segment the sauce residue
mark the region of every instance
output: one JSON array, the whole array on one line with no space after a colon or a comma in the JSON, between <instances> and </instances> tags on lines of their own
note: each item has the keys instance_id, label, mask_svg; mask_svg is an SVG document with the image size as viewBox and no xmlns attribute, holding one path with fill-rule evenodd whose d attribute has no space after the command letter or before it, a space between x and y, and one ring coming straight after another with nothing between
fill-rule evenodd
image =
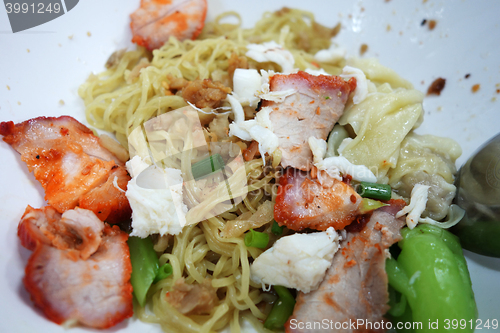
<instances>
[{"instance_id":1,"label":"sauce residue","mask_svg":"<svg viewBox=\"0 0 500 333\"><path fill-rule=\"evenodd\" d=\"M439 96L441 92L444 88L445 87L446 79L440 78L435 79L429 87L427 93L427 95L437 95Z\"/></svg>"},{"instance_id":2,"label":"sauce residue","mask_svg":"<svg viewBox=\"0 0 500 333\"><path fill-rule=\"evenodd\" d=\"M360 54L361 56L365 54L368 49L368 45L366 44L362 44L360 48Z\"/></svg>"}]
</instances>

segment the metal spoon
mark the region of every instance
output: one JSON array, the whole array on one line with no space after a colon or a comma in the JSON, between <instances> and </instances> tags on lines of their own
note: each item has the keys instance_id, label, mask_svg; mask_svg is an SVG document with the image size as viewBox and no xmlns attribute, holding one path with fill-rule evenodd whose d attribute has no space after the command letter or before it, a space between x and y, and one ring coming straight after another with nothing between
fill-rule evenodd
<instances>
[{"instance_id":1,"label":"metal spoon","mask_svg":"<svg viewBox=\"0 0 500 333\"><path fill-rule=\"evenodd\" d=\"M464 218L451 231L458 235L462 245L465 249L488 256L500 257L500 133L483 145L460 169L455 182L457 194L454 202L466 211Z\"/></svg>"}]
</instances>

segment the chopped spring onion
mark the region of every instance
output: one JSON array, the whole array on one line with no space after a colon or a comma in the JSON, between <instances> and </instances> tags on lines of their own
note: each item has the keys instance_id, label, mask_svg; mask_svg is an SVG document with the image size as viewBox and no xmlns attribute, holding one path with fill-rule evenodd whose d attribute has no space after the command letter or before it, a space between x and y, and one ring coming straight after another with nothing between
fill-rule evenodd
<instances>
[{"instance_id":1,"label":"chopped spring onion","mask_svg":"<svg viewBox=\"0 0 500 333\"><path fill-rule=\"evenodd\" d=\"M295 299L287 288L282 286L274 286L274 290L275 290L279 297L274 304L272 309L267 318L264 324L264 327L271 330L281 329L292 314L295 304Z\"/></svg>"},{"instance_id":2,"label":"chopped spring onion","mask_svg":"<svg viewBox=\"0 0 500 333\"><path fill-rule=\"evenodd\" d=\"M149 237L143 238L131 236L129 237L127 242L129 246L130 256L132 267L131 282L133 289L133 293L141 306L145 306L146 295L158 272L159 268L159 263L156 252L154 250L152 241Z\"/></svg>"},{"instance_id":3,"label":"chopped spring onion","mask_svg":"<svg viewBox=\"0 0 500 333\"><path fill-rule=\"evenodd\" d=\"M248 233L246 233L244 240L246 246L249 247L253 247L260 248L262 249L266 247L269 241L269 235L266 233L259 232L252 229L250 229Z\"/></svg>"},{"instance_id":4,"label":"chopped spring onion","mask_svg":"<svg viewBox=\"0 0 500 333\"><path fill-rule=\"evenodd\" d=\"M166 263L160 267L154 281L154 283L156 283L168 277L172 274L173 274L173 269L171 265L172 264Z\"/></svg>"},{"instance_id":5,"label":"chopped spring onion","mask_svg":"<svg viewBox=\"0 0 500 333\"><path fill-rule=\"evenodd\" d=\"M357 191L361 197L382 200L390 200L392 194L390 185L373 183L365 182L361 182L358 186Z\"/></svg>"},{"instance_id":6,"label":"chopped spring onion","mask_svg":"<svg viewBox=\"0 0 500 333\"><path fill-rule=\"evenodd\" d=\"M193 179L197 180L206 176L214 172L219 170L223 170L225 166L223 159L221 155L217 153L206 158L192 165L192 169Z\"/></svg>"},{"instance_id":7,"label":"chopped spring onion","mask_svg":"<svg viewBox=\"0 0 500 333\"><path fill-rule=\"evenodd\" d=\"M279 226L279 225L274 219L273 222L271 229L272 233L278 236L280 236L283 232L283 228L284 230L285 226Z\"/></svg>"},{"instance_id":8,"label":"chopped spring onion","mask_svg":"<svg viewBox=\"0 0 500 333\"><path fill-rule=\"evenodd\" d=\"M369 212L388 205L376 200L375 200L368 198L363 198L360 205L360 212L361 214L365 214Z\"/></svg>"}]
</instances>

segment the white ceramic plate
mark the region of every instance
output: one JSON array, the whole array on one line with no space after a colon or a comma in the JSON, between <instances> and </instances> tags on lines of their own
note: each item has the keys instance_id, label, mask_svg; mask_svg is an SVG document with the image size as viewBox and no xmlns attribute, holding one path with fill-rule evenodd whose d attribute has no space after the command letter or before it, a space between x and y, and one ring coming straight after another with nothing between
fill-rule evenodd
<instances>
[{"instance_id":1,"label":"white ceramic plate","mask_svg":"<svg viewBox=\"0 0 500 333\"><path fill-rule=\"evenodd\" d=\"M458 162L460 166L479 145L499 131L500 112L497 89L500 89L500 30L498 18L500 2L486 0L428 1L315 1L280 0L276 1L255 0L249 1L209 0L209 20L224 11L235 10L242 14L244 26L251 26L264 11L280 9L284 5L313 11L320 23L331 26L340 21L343 27L337 39L353 55L358 55L361 43L369 45L365 56L373 56L409 80L423 92L436 77L446 78L446 86L440 97L427 97L424 102L426 120L417 132L451 137L459 142L463 149L463 155ZM78 98L77 89L91 72L99 72L110 54L117 49L131 47L128 15L138 6L139 0L86 0L64 15L43 25L15 34L11 32L5 8L0 9L0 121L12 120L17 122L38 116L70 115L85 123L83 102ZM18 222L26 206L40 207L44 205L43 190L16 153L6 143L0 142L0 213L1 219L0 246L0 284L2 288L0 306L0 332L64 332L63 328L48 321L33 305L22 284L24 267L30 253L20 246L16 235ZM481 319L500 319L500 260L476 255L465 251ZM160 328L132 319L115 327L111 331L128 332L157 332ZM437 24L433 31L421 25L423 19L436 20ZM481 85L479 91L472 94L471 87L476 84ZM89 332L83 329L72 329L71 332Z\"/></svg>"}]
</instances>

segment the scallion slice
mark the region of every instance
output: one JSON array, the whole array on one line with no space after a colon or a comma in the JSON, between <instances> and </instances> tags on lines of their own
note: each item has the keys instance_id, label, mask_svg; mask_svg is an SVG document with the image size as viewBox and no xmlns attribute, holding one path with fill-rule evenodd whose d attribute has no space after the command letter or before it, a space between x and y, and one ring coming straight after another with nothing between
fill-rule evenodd
<instances>
[{"instance_id":1,"label":"scallion slice","mask_svg":"<svg viewBox=\"0 0 500 333\"><path fill-rule=\"evenodd\" d=\"M271 232L276 235L279 236L283 233L283 228L284 230L285 226L279 226L279 225L274 219L273 222L271 229Z\"/></svg>"},{"instance_id":2,"label":"scallion slice","mask_svg":"<svg viewBox=\"0 0 500 333\"><path fill-rule=\"evenodd\" d=\"M249 247L253 247L260 248L262 249L266 247L269 241L269 235L266 233L259 232L252 229L250 229L248 233L246 233L244 240L246 246Z\"/></svg>"},{"instance_id":3,"label":"scallion slice","mask_svg":"<svg viewBox=\"0 0 500 333\"><path fill-rule=\"evenodd\" d=\"M217 153L210 156L192 165L192 169L193 179L197 180L206 176L214 172L219 170L223 170L225 166L223 159L221 155Z\"/></svg>"},{"instance_id":4,"label":"scallion slice","mask_svg":"<svg viewBox=\"0 0 500 333\"><path fill-rule=\"evenodd\" d=\"M154 281L154 283L156 283L168 277L173 273L173 269L171 265L172 264L166 263L160 267Z\"/></svg>"}]
</instances>

